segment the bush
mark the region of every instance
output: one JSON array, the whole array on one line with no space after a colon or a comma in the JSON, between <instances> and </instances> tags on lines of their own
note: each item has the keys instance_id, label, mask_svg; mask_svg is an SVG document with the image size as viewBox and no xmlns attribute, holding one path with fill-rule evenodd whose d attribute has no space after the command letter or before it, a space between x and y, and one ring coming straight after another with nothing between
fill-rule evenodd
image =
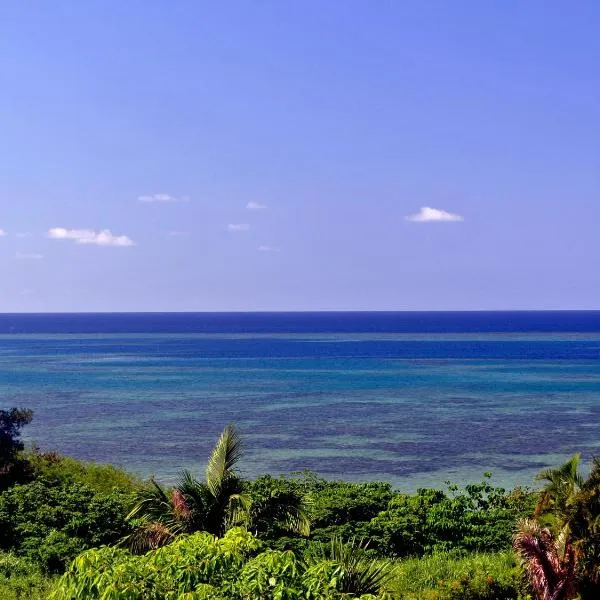
<instances>
[{"instance_id":1,"label":"bush","mask_svg":"<svg viewBox=\"0 0 600 600\"><path fill-rule=\"evenodd\" d=\"M380 482L359 484L340 481L329 481L317 477L309 472L304 472L298 477L278 477L264 476L246 483L246 490L252 499L253 505L260 508L259 513L253 517L254 531L260 539L264 540L271 546L281 549L292 549L298 553L307 547L306 540L290 536L289 531L279 526L273 520L271 506L275 506L284 499L289 502L295 498L302 498L311 521L311 540L322 542L328 542L335 538L348 539L365 537L370 520L386 509L394 495L389 484Z\"/></svg>"},{"instance_id":2,"label":"bush","mask_svg":"<svg viewBox=\"0 0 600 600\"><path fill-rule=\"evenodd\" d=\"M486 481L479 484L468 485L462 490L450 485L449 494L439 490L422 489L415 495L396 495L389 504L388 508L370 522L367 535L381 553L391 556L419 556L436 552L452 552L457 553L502 551L511 547L512 535L517 520L532 513L535 502L535 495L518 489L508 493L502 488L493 487Z\"/></svg>"},{"instance_id":3,"label":"bush","mask_svg":"<svg viewBox=\"0 0 600 600\"><path fill-rule=\"evenodd\" d=\"M64 456L54 452L40 452L37 448L24 454L24 458L28 461L32 475L37 479L43 479L61 484L77 483L85 485L97 492L109 492L117 489L126 492L134 492L144 487L144 482L134 475L112 465L81 461L68 456Z\"/></svg>"},{"instance_id":4,"label":"bush","mask_svg":"<svg viewBox=\"0 0 600 600\"><path fill-rule=\"evenodd\" d=\"M121 548L106 547L87 551L78 557L59 581L56 600L93 600L101 598L143 598L147 600L194 600L198 599L263 600L324 600L349 599L357 597L341 593L327 564L320 572L328 579L323 586L307 586L307 582L314 582L315 568L308 578L306 564L290 551L262 550L262 543L251 534L240 528L233 528L220 539L205 532L183 537L169 545L142 555L133 555ZM363 596L363 600L375 597Z\"/></svg>"},{"instance_id":5,"label":"bush","mask_svg":"<svg viewBox=\"0 0 600 600\"><path fill-rule=\"evenodd\" d=\"M121 492L99 493L81 484L55 484L42 479L32 483L14 486L0 495L0 548L14 551L18 554L26 556L47 572L61 572L68 563L84 549L105 544L115 543L130 531L125 519L129 506L129 498Z\"/></svg>"}]
</instances>

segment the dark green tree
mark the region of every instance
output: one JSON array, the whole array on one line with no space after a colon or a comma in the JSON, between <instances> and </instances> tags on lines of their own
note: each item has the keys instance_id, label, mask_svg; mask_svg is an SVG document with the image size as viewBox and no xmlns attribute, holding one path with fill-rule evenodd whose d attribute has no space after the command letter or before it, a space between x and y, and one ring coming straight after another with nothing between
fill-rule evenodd
<instances>
[{"instance_id":1,"label":"dark green tree","mask_svg":"<svg viewBox=\"0 0 600 600\"><path fill-rule=\"evenodd\" d=\"M8 410L0 410L0 491L7 488L15 483L25 479L27 472L27 461L23 459L19 456L24 448L24 444L21 440L21 431L23 427L30 423L33 417L33 410L22 408L12 408Z\"/></svg>"}]
</instances>

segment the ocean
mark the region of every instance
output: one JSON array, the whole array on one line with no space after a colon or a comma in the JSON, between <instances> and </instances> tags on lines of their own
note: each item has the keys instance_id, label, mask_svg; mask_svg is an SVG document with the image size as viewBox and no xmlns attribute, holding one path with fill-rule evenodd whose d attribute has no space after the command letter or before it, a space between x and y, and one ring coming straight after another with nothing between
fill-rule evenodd
<instances>
[{"instance_id":1,"label":"ocean","mask_svg":"<svg viewBox=\"0 0 600 600\"><path fill-rule=\"evenodd\" d=\"M172 481L181 467L202 473L210 449L225 424L236 423L246 444L241 473L250 478L267 472L276 475L309 469L322 476L357 481L384 480L403 490L480 480L484 472L491 472L497 485L531 485L536 473L578 451L588 458L598 453L600 439L600 312L565 312L331 313L0 314L0 408L23 406L35 409L34 421L25 431L27 442L85 459L113 463L165 482Z\"/></svg>"}]
</instances>

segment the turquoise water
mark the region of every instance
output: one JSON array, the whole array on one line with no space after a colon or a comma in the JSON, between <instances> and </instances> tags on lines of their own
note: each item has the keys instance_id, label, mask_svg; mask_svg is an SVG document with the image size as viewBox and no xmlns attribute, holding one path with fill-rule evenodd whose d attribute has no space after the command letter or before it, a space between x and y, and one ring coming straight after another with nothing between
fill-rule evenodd
<instances>
[{"instance_id":1,"label":"turquoise water","mask_svg":"<svg viewBox=\"0 0 600 600\"><path fill-rule=\"evenodd\" d=\"M495 481L505 485L530 484L535 473L579 450L588 457L598 452L600 441L600 333L347 333L101 334L16 334L0 336L0 404L29 406L35 410L35 421L27 430L28 441L82 458L116 463L144 475L152 474L168 482L181 467L201 470L211 446L226 422L237 423L247 446L242 471L249 477L268 472L276 474L311 468L322 476L355 480L386 480L405 490L424 485L442 485L445 480L464 482L480 479L484 471L493 471Z\"/></svg>"}]
</instances>

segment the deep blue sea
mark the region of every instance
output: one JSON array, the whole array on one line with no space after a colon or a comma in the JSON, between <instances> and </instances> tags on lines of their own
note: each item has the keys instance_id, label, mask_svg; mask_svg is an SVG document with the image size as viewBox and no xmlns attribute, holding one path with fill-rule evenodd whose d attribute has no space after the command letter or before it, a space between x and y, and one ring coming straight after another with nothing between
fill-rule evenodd
<instances>
[{"instance_id":1,"label":"deep blue sea","mask_svg":"<svg viewBox=\"0 0 600 600\"><path fill-rule=\"evenodd\" d=\"M388 480L400 489L413 490L418 486L479 480L485 471L492 471L496 483L529 485L538 470L557 463L578 450L588 457L600 452L600 312L528 312L364 313L239 313L0 315L0 407L27 406L35 410L35 421L26 431L28 441L82 458L117 464L169 482L182 467L202 471L211 446L226 423L237 423L247 446L241 471L250 477L266 472L277 474L309 469L326 477L354 480Z\"/></svg>"}]
</instances>

